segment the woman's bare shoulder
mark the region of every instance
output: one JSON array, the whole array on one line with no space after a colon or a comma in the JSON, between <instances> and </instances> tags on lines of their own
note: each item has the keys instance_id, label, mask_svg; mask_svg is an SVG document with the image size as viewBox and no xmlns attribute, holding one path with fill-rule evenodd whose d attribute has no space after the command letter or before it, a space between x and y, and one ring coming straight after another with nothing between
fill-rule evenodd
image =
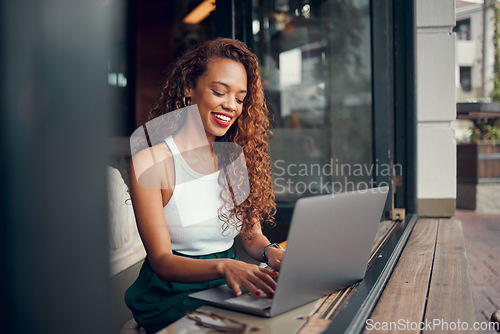
<instances>
[{"instance_id":1,"label":"woman's bare shoulder","mask_svg":"<svg viewBox=\"0 0 500 334\"><path fill-rule=\"evenodd\" d=\"M139 152L132 157L131 162L133 169L138 180L147 175L146 179L151 181L155 180L164 180L166 173L172 164L172 154L165 143L161 143L150 147L149 147Z\"/></svg>"},{"instance_id":2,"label":"woman's bare shoulder","mask_svg":"<svg viewBox=\"0 0 500 334\"><path fill-rule=\"evenodd\" d=\"M132 157L132 162L135 170L145 170L164 162L165 160L172 159L172 154L165 143L161 143L144 149L137 153Z\"/></svg>"}]
</instances>

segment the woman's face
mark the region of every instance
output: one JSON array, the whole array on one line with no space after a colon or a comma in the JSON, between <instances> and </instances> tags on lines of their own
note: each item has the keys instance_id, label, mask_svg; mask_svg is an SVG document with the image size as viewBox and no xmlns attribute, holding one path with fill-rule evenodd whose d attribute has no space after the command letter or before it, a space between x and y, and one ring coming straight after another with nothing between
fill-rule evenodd
<instances>
[{"instance_id":1,"label":"woman's face","mask_svg":"<svg viewBox=\"0 0 500 334\"><path fill-rule=\"evenodd\" d=\"M212 142L218 137L223 136L231 126L242 113L243 101L247 93L247 77L245 67L240 63L229 59L221 58L216 58L211 61L207 71L199 77L195 88L187 90L186 97L191 97L191 103L197 105L208 140Z\"/></svg>"}]
</instances>

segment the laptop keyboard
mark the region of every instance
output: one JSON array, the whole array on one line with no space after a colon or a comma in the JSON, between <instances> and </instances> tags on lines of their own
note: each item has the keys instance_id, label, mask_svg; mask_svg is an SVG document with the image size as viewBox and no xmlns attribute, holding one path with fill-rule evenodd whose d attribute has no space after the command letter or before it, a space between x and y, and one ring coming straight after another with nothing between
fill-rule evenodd
<instances>
[{"instance_id":1,"label":"laptop keyboard","mask_svg":"<svg viewBox=\"0 0 500 334\"><path fill-rule=\"evenodd\" d=\"M225 302L237 305L254 308L261 309L263 310L271 307L273 299L266 297L257 297L252 294L248 292L239 296L231 298L225 300Z\"/></svg>"}]
</instances>

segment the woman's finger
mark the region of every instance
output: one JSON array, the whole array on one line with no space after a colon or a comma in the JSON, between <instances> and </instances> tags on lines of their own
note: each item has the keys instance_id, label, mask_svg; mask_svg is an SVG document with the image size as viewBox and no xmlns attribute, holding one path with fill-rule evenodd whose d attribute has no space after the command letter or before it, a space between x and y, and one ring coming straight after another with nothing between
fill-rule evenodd
<instances>
[{"instance_id":1,"label":"woman's finger","mask_svg":"<svg viewBox=\"0 0 500 334\"><path fill-rule=\"evenodd\" d=\"M255 278L253 278L252 283L255 285L270 297L273 297L275 288L276 288L276 283L272 276L269 275L277 276L278 274L277 272L270 270L260 270L264 268L259 268L259 270L255 274Z\"/></svg>"},{"instance_id":2,"label":"woman's finger","mask_svg":"<svg viewBox=\"0 0 500 334\"><path fill-rule=\"evenodd\" d=\"M229 288L231 288L236 295L236 296L240 296L242 293L240 287L240 285L235 282L229 282L228 280L227 284Z\"/></svg>"},{"instance_id":3,"label":"woman's finger","mask_svg":"<svg viewBox=\"0 0 500 334\"><path fill-rule=\"evenodd\" d=\"M243 286L248 292L257 297L261 297L262 295L261 291L260 293L257 283L258 285L258 279L254 279L254 281L250 280L250 278L249 278L243 282L242 283Z\"/></svg>"},{"instance_id":4,"label":"woman's finger","mask_svg":"<svg viewBox=\"0 0 500 334\"><path fill-rule=\"evenodd\" d=\"M262 290L266 292L266 294L270 295L270 293L274 293L274 291L276 288L276 281L270 276L264 273L260 272L261 273L257 273L257 276L262 283L259 286ZM262 289L262 284L265 285L266 289L267 290Z\"/></svg>"},{"instance_id":5,"label":"woman's finger","mask_svg":"<svg viewBox=\"0 0 500 334\"><path fill-rule=\"evenodd\" d=\"M261 267L259 267L259 270L263 273L269 275L271 277L275 278L275 277L279 276L279 272L275 270L270 269Z\"/></svg>"},{"instance_id":6,"label":"woman's finger","mask_svg":"<svg viewBox=\"0 0 500 334\"><path fill-rule=\"evenodd\" d=\"M264 273L257 269L256 270L244 276L242 282L241 280L241 285L252 294L257 297L262 297L263 293L271 297L274 295L274 288L276 284L272 278L268 275Z\"/></svg>"},{"instance_id":7,"label":"woman's finger","mask_svg":"<svg viewBox=\"0 0 500 334\"><path fill-rule=\"evenodd\" d=\"M256 281L252 283L265 294L270 297L273 297L274 295L274 288L273 288L267 284L262 280L260 278L256 277ZM256 295L257 297L261 297L261 295L257 294Z\"/></svg>"}]
</instances>

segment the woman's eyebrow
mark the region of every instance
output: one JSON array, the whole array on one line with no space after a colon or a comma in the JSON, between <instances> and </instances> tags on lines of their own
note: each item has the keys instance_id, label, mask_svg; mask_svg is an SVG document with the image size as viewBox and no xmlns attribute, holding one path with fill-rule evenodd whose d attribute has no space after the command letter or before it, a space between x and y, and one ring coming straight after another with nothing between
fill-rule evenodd
<instances>
[{"instance_id":1,"label":"woman's eyebrow","mask_svg":"<svg viewBox=\"0 0 500 334\"><path fill-rule=\"evenodd\" d=\"M230 88L231 87L227 84L223 82L218 81L214 81L211 83L219 84L226 87L226 88ZM241 93L247 93L247 90L240 90Z\"/></svg>"}]
</instances>

